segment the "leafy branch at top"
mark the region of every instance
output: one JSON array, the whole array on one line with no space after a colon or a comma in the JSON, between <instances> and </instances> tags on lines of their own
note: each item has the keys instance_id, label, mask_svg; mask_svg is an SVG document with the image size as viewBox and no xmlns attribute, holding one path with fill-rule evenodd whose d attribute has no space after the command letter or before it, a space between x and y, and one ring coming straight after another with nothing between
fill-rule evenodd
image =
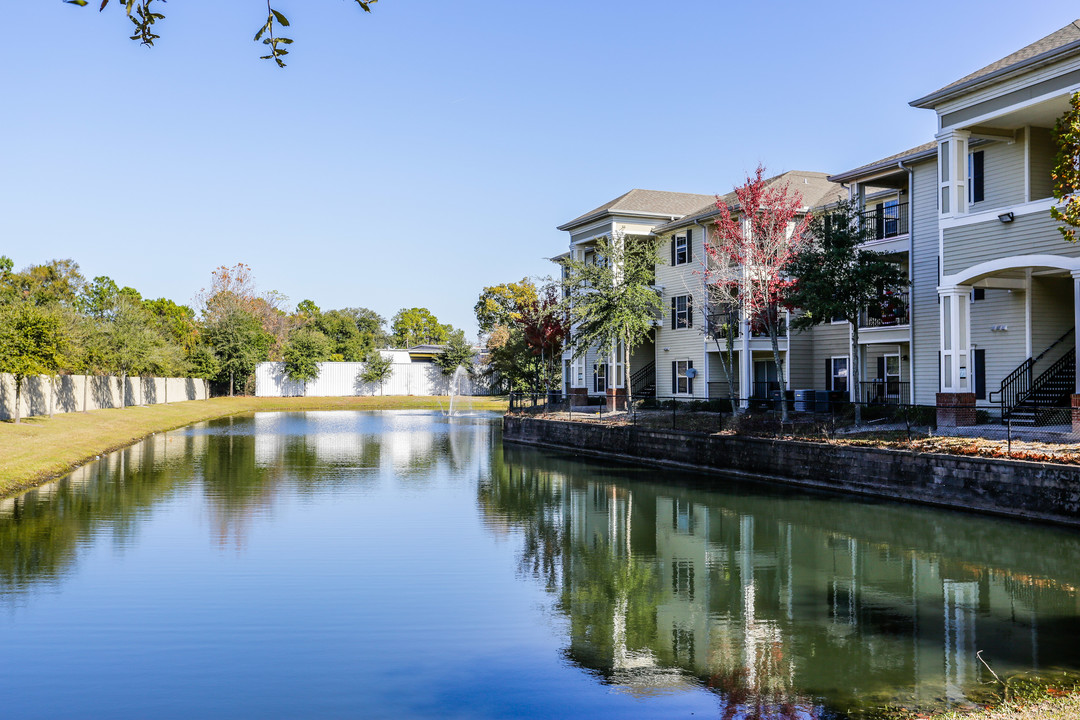
<instances>
[{"instance_id":1,"label":"leafy branch at top","mask_svg":"<svg viewBox=\"0 0 1080 720\"><path fill-rule=\"evenodd\" d=\"M285 67L283 57L289 53L286 47L294 42L291 38L276 36L274 32L275 24L281 27L289 27L290 23L284 14L272 8L269 0L267 0L267 20L254 37L254 42L260 42L269 48L269 54L260 56L260 59L272 60L280 67ZM150 8L156 0L117 0L125 6L126 14L135 27L135 32L130 39L139 41L141 45L151 46L161 37L153 32L153 27L157 21L164 19L164 15ZM377 0L354 0L364 12L371 13L371 7ZM88 0L63 0L65 3L83 7L89 4ZM109 4L111 0L102 0L98 11L103 11ZM167 0L157 0L162 3Z\"/></svg>"}]
</instances>

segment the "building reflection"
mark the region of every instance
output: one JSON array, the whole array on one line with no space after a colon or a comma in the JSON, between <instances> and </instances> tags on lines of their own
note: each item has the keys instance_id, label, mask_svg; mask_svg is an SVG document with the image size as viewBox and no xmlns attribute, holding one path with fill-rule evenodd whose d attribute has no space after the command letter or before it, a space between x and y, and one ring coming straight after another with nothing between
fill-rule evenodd
<instances>
[{"instance_id":1,"label":"building reflection","mask_svg":"<svg viewBox=\"0 0 1080 720\"><path fill-rule=\"evenodd\" d=\"M1078 670L1080 659L1068 639L1079 632L1080 538L1072 533L959 514L887 504L868 504L746 486L719 493L604 477L619 474L601 465L554 459L524 448L505 447L492 475L480 488L480 500L490 522L513 524L523 534L522 569L546 583L569 622L568 657L613 684L635 693L666 691L685 685L703 685L716 690L723 715L734 717L801 717L838 709L846 712L893 703L923 707L960 702L986 689L989 674L975 655L979 650L999 674L1051 668Z\"/></svg>"}]
</instances>

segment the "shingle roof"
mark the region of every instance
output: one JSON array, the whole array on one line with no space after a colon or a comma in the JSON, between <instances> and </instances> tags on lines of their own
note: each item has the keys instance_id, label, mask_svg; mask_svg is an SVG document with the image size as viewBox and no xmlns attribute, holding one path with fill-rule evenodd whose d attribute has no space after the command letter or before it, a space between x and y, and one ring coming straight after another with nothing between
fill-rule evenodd
<instances>
[{"instance_id":1,"label":"shingle roof","mask_svg":"<svg viewBox=\"0 0 1080 720\"><path fill-rule=\"evenodd\" d=\"M765 180L767 185L786 184L799 191L802 196L804 206L815 207L834 200L836 195L842 192L841 186L829 180L827 173L803 171L789 171ZM719 213L716 196L712 196L708 203L701 205L681 218L654 228L653 233L662 233L713 217ZM733 190L719 198L731 208L737 207L737 198Z\"/></svg>"},{"instance_id":2,"label":"shingle roof","mask_svg":"<svg viewBox=\"0 0 1080 720\"><path fill-rule=\"evenodd\" d=\"M896 166L900 161L904 161L917 159L921 156L929 156L936 155L937 147L937 141L932 141L842 173L830 176L829 180L835 182L844 182L869 173L892 166Z\"/></svg>"},{"instance_id":3,"label":"shingle roof","mask_svg":"<svg viewBox=\"0 0 1080 720\"><path fill-rule=\"evenodd\" d=\"M634 189L615 199L568 222L558 226L558 230L567 230L607 214L639 214L681 216L706 203L712 196L675 192Z\"/></svg>"},{"instance_id":4,"label":"shingle roof","mask_svg":"<svg viewBox=\"0 0 1080 720\"><path fill-rule=\"evenodd\" d=\"M1065 55L1080 52L1080 20L1077 20L1051 34L932 93L909 103L913 107L929 108L949 97L958 94L975 86L1030 67L1049 62Z\"/></svg>"}]
</instances>

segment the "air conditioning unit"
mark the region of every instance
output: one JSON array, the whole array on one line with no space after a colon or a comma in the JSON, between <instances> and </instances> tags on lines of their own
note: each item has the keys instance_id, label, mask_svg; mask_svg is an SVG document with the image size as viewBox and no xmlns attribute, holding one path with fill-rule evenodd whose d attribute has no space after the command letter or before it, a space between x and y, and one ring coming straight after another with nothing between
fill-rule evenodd
<instances>
[{"instance_id":1,"label":"air conditioning unit","mask_svg":"<svg viewBox=\"0 0 1080 720\"><path fill-rule=\"evenodd\" d=\"M797 412L813 412L815 401L815 391L810 389L794 390L794 410Z\"/></svg>"}]
</instances>

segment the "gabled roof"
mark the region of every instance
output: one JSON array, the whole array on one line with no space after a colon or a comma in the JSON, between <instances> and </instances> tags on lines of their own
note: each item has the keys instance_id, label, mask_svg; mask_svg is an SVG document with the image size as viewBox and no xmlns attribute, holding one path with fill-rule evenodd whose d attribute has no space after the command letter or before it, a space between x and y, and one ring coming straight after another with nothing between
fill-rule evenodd
<instances>
[{"instance_id":1,"label":"gabled roof","mask_svg":"<svg viewBox=\"0 0 1080 720\"><path fill-rule=\"evenodd\" d=\"M876 161L836 175L829 176L829 180L836 183L845 182L892 167L897 167L900 162L910 162L936 156L937 150L937 141L932 141Z\"/></svg>"},{"instance_id":2,"label":"gabled roof","mask_svg":"<svg viewBox=\"0 0 1080 720\"><path fill-rule=\"evenodd\" d=\"M1072 54L1080 53L1080 20L1076 20L1055 32L924 97L910 102L911 106L921 108L931 108L943 101L971 90L977 86L1048 63Z\"/></svg>"},{"instance_id":3,"label":"gabled roof","mask_svg":"<svg viewBox=\"0 0 1080 720\"><path fill-rule=\"evenodd\" d=\"M558 226L557 230L568 230L607 215L641 215L651 217L679 217L699 207L710 200L711 196L676 192L634 189L615 199L568 222Z\"/></svg>"},{"instance_id":4,"label":"gabled roof","mask_svg":"<svg viewBox=\"0 0 1080 720\"><path fill-rule=\"evenodd\" d=\"M815 207L833 201L842 190L840 186L829 179L827 173L804 171L789 171L765 180L767 185L786 184L799 191L802 196L804 207ZM712 196L709 201L679 219L654 228L653 233L658 234L696 223L719 215L716 196ZM724 202L732 210L738 209L737 200L734 190L720 197L720 201Z\"/></svg>"}]
</instances>

